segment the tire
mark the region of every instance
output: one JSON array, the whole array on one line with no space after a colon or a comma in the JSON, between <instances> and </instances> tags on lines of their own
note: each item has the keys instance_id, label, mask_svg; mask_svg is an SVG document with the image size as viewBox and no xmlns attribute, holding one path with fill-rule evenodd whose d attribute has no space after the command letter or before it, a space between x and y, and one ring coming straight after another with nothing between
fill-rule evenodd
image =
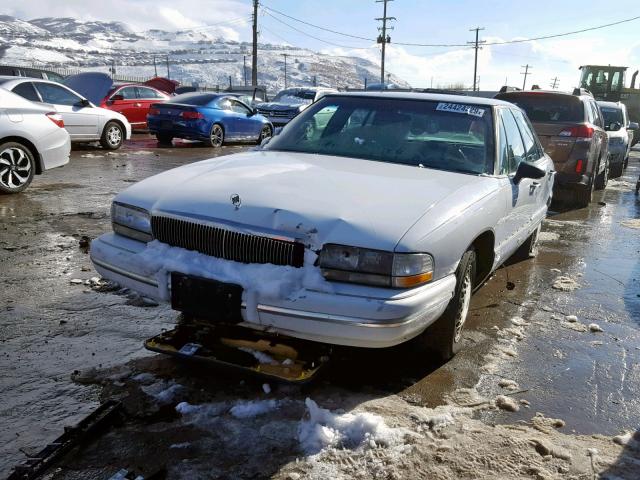
<instances>
[{"instance_id":1,"label":"tire","mask_svg":"<svg viewBox=\"0 0 640 480\"><path fill-rule=\"evenodd\" d=\"M619 163L621 164L616 164L611 166L610 173L610 178L617 178L623 175L624 163Z\"/></svg>"},{"instance_id":2,"label":"tire","mask_svg":"<svg viewBox=\"0 0 640 480\"><path fill-rule=\"evenodd\" d=\"M26 189L33 179L36 167L34 156L26 146L17 142L7 142L0 145L0 192L8 194L19 193Z\"/></svg>"},{"instance_id":3,"label":"tire","mask_svg":"<svg viewBox=\"0 0 640 480\"><path fill-rule=\"evenodd\" d=\"M475 250L471 248L465 252L460 261L456 274L456 285L453 297L450 301L444 313L418 337L427 349L440 360L447 361L457 354L462 349L462 334L469 308L476 272L476 255Z\"/></svg>"},{"instance_id":4,"label":"tire","mask_svg":"<svg viewBox=\"0 0 640 480\"><path fill-rule=\"evenodd\" d=\"M122 126L118 123L113 121L109 121L105 126L100 140L102 147L108 150L115 150L119 149L122 145L124 141L124 130Z\"/></svg>"},{"instance_id":5,"label":"tire","mask_svg":"<svg viewBox=\"0 0 640 480\"><path fill-rule=\"evenodd\" d=\"M540 223L534 231L525 241L514 253L511 258L517 261L521 261L536 257L538 253L538 240L541 229L542 224Z\"/></svg>"},{"instance_id":6,"label":"tire","mask_svg":"<svg viewBox=\"0 0 640 480\"><path fill-rule=\"evenodd\" d=\"M629 155L627 155L624 160L623 166L623 170L627 168L628 167Z\"/></svg>"},{"instance_id":7,"label":"tire","mask_svg":"<svg viewBox=\"0 0 640 480\"><path fill-rule=\"evenodd\" d=\"M611 167L607 158L605 165L605 169L601 173L597 174L595 181L595 186L594 184L596 190L603 190L607 185L610 174Z\"/></svg>"},{"instance_id":8,"label":"tire","mask_svg":"<svg viewBox=\"0 0 640 480\"><path fill-rule=\"evenodd\" d=\"M260 135L258 138L257 143L259 145L266 139L272 137L273 133L272 127L268 125L264 125L261 130Z\"/></svg>"},{"instance_id":9,"label":"tire","mask_svg":"<svg viewBox=\"0 0 640 480\"><path fill-rule=\"evenodd\" d=\"M575 189L570 192L571 204L578 208L586 208L591 203L593 195L594 187L594 182L595 181L591 180L588 186L581 188L576 187Z\"/></svg>"},{"instance_id":10,"label":"tire","mask_svg":"<svg viewBox=\"0 0 640 480\"><path fill-rule=\"evenodd\" d=\"M163 134L157 133L156 136L159 145L170 145L172 144L173 136L168 134Z\"/></svg>"},{"instance_id":11,"label":"tire","mask_svg":"<svg viewBox=\"0 0 640 480\"><path fill-rule=\"evenodd\" d=\"M219 148L223 146L224 142L224 131L223 127L219 124L215 123L212 127L209 137L204 143L208 146L214 148Z\"/></svg>"}]
</instances>

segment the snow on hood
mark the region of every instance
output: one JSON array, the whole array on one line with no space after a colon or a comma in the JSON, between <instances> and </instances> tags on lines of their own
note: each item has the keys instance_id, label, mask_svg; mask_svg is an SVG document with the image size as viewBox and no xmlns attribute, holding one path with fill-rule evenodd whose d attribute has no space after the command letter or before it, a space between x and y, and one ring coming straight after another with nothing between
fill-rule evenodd
<instances>
[{"instance_id":1,"label":"snow on hood","mask_svg":"<svg viewBox=\"0 0 640 480\"><path fill-rule=\"evenodd\" d=\"M79 74L73 75L66 78L63 83L68 87L75 91L96 105L99 105L107 94L113 84L113 80L107 74L99 72L85 72Z\"/></svg>"},{"instance_id":2,"label":"snow on hood","mask_svg":"<svg viewBox=\"0 0 640 480\"><path fill-rule=\"evenodd\" d=\"M319 249L326 243L337 243L392 251L403 236L424 214L435 210L433 229L442 221L436 213L450 211L452 205L461 209L485 195L491 179L482 177L352 158L262 150L215 158L177 168L139 182L118 195L116 201L145 208L153 214L167 214L193 218L259 234L285 235L302 241L312 248ZM230 199L237 194L241 200L241 208L236 208ZM438 209L432 207L449 202Z\"/></svg>"}]
</instances>

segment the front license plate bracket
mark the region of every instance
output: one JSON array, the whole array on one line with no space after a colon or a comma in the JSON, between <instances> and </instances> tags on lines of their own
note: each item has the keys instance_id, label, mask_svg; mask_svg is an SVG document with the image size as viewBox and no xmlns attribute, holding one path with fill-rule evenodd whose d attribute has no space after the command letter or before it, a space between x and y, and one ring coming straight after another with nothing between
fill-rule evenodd
<instances>
[{"instance_id":1,"label":"front license plate bracket","mask_svg":"<svg viewBox=\"0 0 640 480\"><path fill-rule=\"evenodd\" d=\"M243 289L240 285L222 282L197 276L187 275L177 272L171 272L171 304L173 309L192 316L221 323L242 323L241 306Z\"/></svg>"}]
</instances>

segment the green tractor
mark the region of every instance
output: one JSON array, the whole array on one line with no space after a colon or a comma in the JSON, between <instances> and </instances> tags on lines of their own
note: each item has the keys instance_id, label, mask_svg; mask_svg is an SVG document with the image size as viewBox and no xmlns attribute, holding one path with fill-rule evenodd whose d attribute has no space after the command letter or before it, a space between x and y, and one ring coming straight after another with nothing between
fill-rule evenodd
<instances>
[{"instance_id":1,"label":"green tractor","mask_svg":"<svg viewBox=\"0 0 640 480\"><path fill-rule=\"evenodd\" d=\"M640 123L640 88L635 88L635 83L639 72L635 71L631 78L631 82L629 87L625 87L627 67L594 65L586 65L580 67L581 73L580 84L580 88L585 88L589 90L597 100L616 102L620 102L626 105L630 121ZM633 146L640 140L640 135L634 135Z\"/></svg>"}]
</instances>

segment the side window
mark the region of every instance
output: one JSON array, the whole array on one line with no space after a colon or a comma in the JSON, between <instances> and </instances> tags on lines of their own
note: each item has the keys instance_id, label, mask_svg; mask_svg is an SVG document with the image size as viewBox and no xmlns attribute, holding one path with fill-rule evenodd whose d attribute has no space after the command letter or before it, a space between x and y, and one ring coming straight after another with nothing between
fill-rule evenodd
<instances>
[{"instance_id":1,"label":"side window","mask_svg":"<svg viewBox=\"0 0 640 480\"><path fill-rule=\"evenodd\" d=\"M598 126L603 127L603 123L601 114L597 105L595 101L591 101L590 103L592 111L593 111L593 117L594 119L593 123Z\"/></svg>"},{"instance_id":2,"label":"side window","mask_svg":"<svg viewBox=\"0 0 640 480\"><path fill-rule=\"evenodd\" d=\"M42 102L60 105L72 106L80 102L81 98L64 88L53 84L34 82L35 85L42 98Z\"/></svg>"},{"instance_id":3,"label":"side window","mask_svg":"<svg viewBox=\"0 0 640 480\"><path fill-rule=\"evenodd\" d=\"M136 94L135 87L126 87L121 89L114 94L118 95L122 96L124 100L132 100L137 98Z\"/></svg>"},{"instance_id":4,"label":"side window","mask_svg":"<svg viewBox=\"0 0 640 480\"><path fill-rule=\"evenodd\" d=\"M156 91L150 88L142 87L135 87L137 91L137 98L142 99L157 99L162 98Z\"/></svg>"},{"instance_id":5,"label":"side window","mask_svg":"<svg viewBox=\"0 0 640 480\"><path fill-rule=\"evenodd\" d=\"M236 113L243 114L245 115L250 113L249 109L242 104L242 103L235 101L231 101L231 109Z\"/></svg>"},{"instance_id":6,"label":"side window","mask_svg":"<svg viewBox=\"0 0 640 480\"><path fill-rule=\"evenodd\" d=\"M22 97L31 101L37 102L41 101L32 83L30 82L26 82L18 85L11 90L18 95L22 96Z\"/></svg>"},{"instance_id":7,"label":"side window","mask_svg":"<svg viewBox=\"0 0 640 480\"><path fill-rule=\"evenodd\" d=\"M229 98L224 98L220 100L217 103L218 108L222 109L223 110L228 110L228 111L232 110L231 102Z\"/></svg>"},{"instance_id":8,"label":"side window","mask_svg":"<svg viewBox=\"0 0 640 480\"><path fill-rule=\"evenodd\" d=\"M501 156L501 164L500 173L505 174L511 174L516 172L518 166L525 156L525 148L518 127L514 118L509 109L500 109L500 116L504 129L506 144L506 148L505 155Z\"/></svg>"},{"instance_id":9,"label":"side window","mask_svg":"<svg viewBox=\"0 0 640 480\"><path fill-rule=\"evenodd\" d=\"M538 146L535 135L528 121L520 110L511 110L511 112L514 116L522 137L524 143L525 153L525 159L528 161L537 161L542 155Z\"/></svg>"}]
</instances>

